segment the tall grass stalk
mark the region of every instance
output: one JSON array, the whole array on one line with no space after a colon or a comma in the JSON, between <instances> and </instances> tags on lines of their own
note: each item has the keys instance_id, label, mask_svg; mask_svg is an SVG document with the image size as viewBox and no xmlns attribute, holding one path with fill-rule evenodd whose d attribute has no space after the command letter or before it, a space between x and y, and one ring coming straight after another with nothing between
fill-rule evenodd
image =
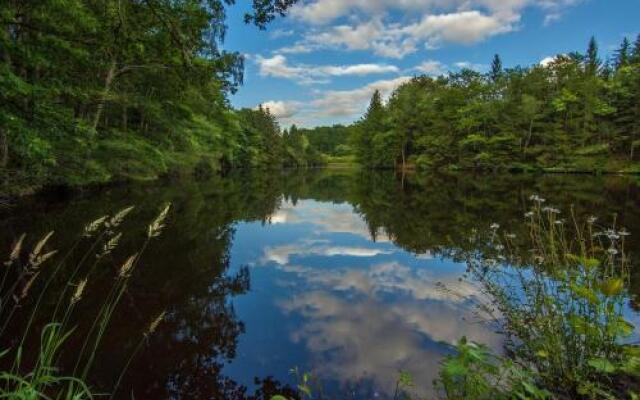
<instances>
[{"instance_id":1,"label":"tall grass stalk","mask_svg":"<svg viewBox=\"0 0 640 400\"><path fill-rule=\"evenodd\" d=\"M13 359L11 371L0 372L0 398L23 398L27 399L50 398L53 392L56 399L89 399L94 397L86 383L98 349L114 313L127 288L132 272L151 240L159 236L162 232L169 209L168 204L147 228L147 237L140 251L125 261L117 273L109 293L96 316L82 347L77 356L77 361L72 376L58 376L58 355L76 329L69 326L75 308L87 292L87 287L91 285L90 275L103 258L116 249L123 234L116 230L134 207L125 208L111 217L102 217L87 225L80 239L76 241L69 252L63 257L49 276L36 301L17 348L12 349ZM3 299L0 309L0 314L9 316L0 331L0 338L19 305L28 295L40 273L39 267L56 255L57 251L43 252L54 232L50 232L37 243L28 257L28 262L22 267L18 265L23 248L24 235L14 244L5 268L15 267L19 279L7 289ZM32 366L28 368L23 367L24 347L43 300L47 296L51 284L64 265L85 238L95 238L67 278L68 283L60 293L50 320L41 332L39 352ZM144 341L151 335L160 322L155 320L143 336ZM15 299L13 306L6 306L5 297ZM86 272L85 264L92 256L94 260ZM124 370L142 346L139 344ZM9 273L6 271L1 283L3 287ZM7 357L11 351L5 350L0 356ZM77 278L81 271L85 273L84 278ZM119 384L125 371L118 379ZM59 313L64 307L64 313Z\"/></svg>"}]
</instances>

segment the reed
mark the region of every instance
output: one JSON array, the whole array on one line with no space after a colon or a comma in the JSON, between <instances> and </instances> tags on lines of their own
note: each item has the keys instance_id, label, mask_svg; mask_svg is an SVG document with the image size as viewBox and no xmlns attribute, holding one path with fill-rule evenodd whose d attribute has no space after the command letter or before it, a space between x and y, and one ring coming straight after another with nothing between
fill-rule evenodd
<instances>
[{"instance_id":1,"label":"reed","mask_svg":"<svg viewBox=\"0 0 640 400\"><path fill-rule=\"evenodd\" d=\"M87 382L97 351L120 301L128 286L136 266L150 242L161 235L171 206L167 204L148 226L146 239L139 252L126 259L114 276L113 284L108 295L94 318L92 327L87 334L80 350L64 347L76 329L71 323L75 308L90 291L92 272L104 257L112 253L118 246L125 232L121 231L122 222L135 209L130 206L110 216L103 216L87 224L80 236L69 252L62 257L41 288L20 342L15 348L0 350L0 357L13 357L10 371L0 371L0 398L80 400L91 399L95 396ZM1 339L12 318L26 298L34 295L41 272L40 268L54 259L58 254L57 250L47 250L54 234L50 231L37 242L29 253L25 255L25 235L21 236L12 247L7 260L3 265L5 269L0 287L2 298L0 313L4 321L0 333ZM25 346L43 298L54 295L50 291L50 283L61 273L63 264L75 255L75 251L87 242L87 250L81 255L70 276L64 278L70 283L62 290L50 319L40 333L39 351L31 365L24 365ZM125 366L116 386L115 391L134 356L157 328L167 314L163 313L153 320L143 334L140 343ZM66 353L75 352L76 366L71 374L63 376L58 367L58 357L63 348ZM13 283L4 288L10 273L18 277Z\"/></svg>"}]
</instances>

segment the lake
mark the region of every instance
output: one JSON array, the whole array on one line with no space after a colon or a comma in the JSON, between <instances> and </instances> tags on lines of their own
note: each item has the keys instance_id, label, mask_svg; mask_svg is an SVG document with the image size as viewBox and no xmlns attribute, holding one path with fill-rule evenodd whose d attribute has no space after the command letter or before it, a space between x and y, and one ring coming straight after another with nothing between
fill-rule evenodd
<instances>
[{"instance_id":1,"label":"lake","mask_svg":"<svg viewBox=\"0 0 640 400\"><path fill-rule=\"evenodd\" d=\"M30 245L50 230L56 231L49 245L64 252L72 247L88 222L131 205L137 206L121 225L123 236L118 247L97 266L73 317L77 327L68 347L78 349L95 315L113 283L113 271L142 245L147 226L166 202L173 204L164 232L147 247L98 352L91 383L105 391L113 385L153 319L166 309L166 318L144 342L123 378L119 398L154 399L222 399L266 398L299 380L292 371L310 372L324 392L344 398L393 398L398 371L409 371L417 385L415 392L428 396L442 357L452 352L452 345L464 336L500 350L502 339L495 326L481 317L477 307L484 297L475 283L465 278L468 257L484 250L471 238L495 224L514 233L522 232L524 215L530 207L529 197L538 193L567 216L571 209L579 219L594 215L604 226L614 219L632 232L626 246L632 257L640 252L640 180L631 176L426 174L400 177L390 172L371 173L346 170L240 172L204 181L169 181L113 187L81 195L52 194L26 199L1 217L0 243L8 255L12 241L25 231ZM11 323L0 347L15 344L34 304L27 302ZM638 324L640 274L635 269L626 314ZM45 298L37 324L43 325L55 306L57 295ZM53 283L53 292L60 292L66 283L62 273ZM74 367L65 352L60 363L68 369ZM63 270L73 270L74 254Z\"/></svg>"}]
</instances>

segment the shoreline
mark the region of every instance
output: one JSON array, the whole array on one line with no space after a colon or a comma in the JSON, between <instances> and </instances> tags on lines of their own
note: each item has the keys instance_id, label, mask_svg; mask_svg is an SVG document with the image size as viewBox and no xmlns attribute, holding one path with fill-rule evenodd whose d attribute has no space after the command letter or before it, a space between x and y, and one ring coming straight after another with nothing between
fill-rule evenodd
<instances>
[{"instance_id":1,"label":"shoreline","mask_svg":"<svg viewBox=\"0 0 640 400\"><path fill-rule=\"evenodd\" d=\"M90 183L85 185L73 185L61 184L26 187L15 193L0 193L0 210L10 209L12 204L22 199L49 195L58 196L73 196L89 192L93 192L124 185L148 183L163 181L170 182L187 178L194 173L186 169L170 174L166 174L152 178L139 179L134 177L124 177L103 182ZM589 170L577 168L573 169L569 168L499 168L495 169L479 168L460 168L422 169L412 167L403 169L383 168L367 169L371 172L395 171L400 174L414 175L429 174L456 174L461 173L491 175L530 175L534 176L553 175L613 176L640 177L640 170ZM348 163L329 163L325 165L305 168L277 168L281 171L296 170L340 170L365 171L360 164ZM257 171L261 169L234 168L229 172ZM227 175L221 171L215 171L214 174Z\"/></svg>"}]
</instances>

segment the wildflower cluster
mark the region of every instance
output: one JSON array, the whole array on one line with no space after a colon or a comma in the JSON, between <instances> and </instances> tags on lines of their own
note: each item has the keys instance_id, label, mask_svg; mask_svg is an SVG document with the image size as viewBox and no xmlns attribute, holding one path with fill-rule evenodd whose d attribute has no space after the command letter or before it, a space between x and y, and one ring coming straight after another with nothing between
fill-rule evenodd
<instances>
[{"instance_id":1,"label":"wildflower cluster","mask_svg":"<svg viewBox=\"0 0 640 400\"><path fill-rule=\"evenodd\" d=\"M529 235L516 244L517 236L512 233L501 234L499 224L491 224L489 232L489 249L478 256L469 259L469 269L472 276L479 281L494 303L501 316L501 324L508 337L507 346L516 361L533 373L537 382L562 397L607 398L621 394L611 384L610 374L640 374L640 347L622 344L624 339L633 333L635 327L624 318L624 304L628 297L625 287L629 277L630 261L624 250L624 240L631 234L626 228L616 228L615 218L611 227L593 233L597 221L596 217L589 217L584 225L580 224L572 213L569 227L559 216L562 211L550 206L542 206L547 200L537 195L531 195L532 209L524 215ZM524 253L517 248L524 244L531 249Z\"/></svg>"}]
</instances>

